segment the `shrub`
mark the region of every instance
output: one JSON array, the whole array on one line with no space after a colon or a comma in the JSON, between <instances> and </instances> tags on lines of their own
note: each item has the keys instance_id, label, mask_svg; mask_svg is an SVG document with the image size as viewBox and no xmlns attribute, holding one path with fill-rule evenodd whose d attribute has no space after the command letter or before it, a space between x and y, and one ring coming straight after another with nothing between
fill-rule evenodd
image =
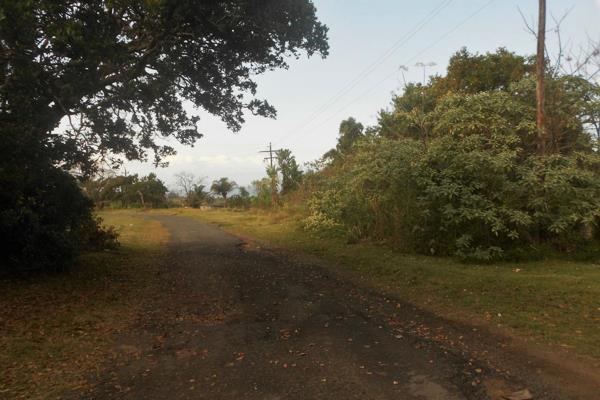
<instances>
[{"instance_id":1,"label":"shrub","mask_svg":"<svg viewBox=\"0 0 600 400\"><path fill-rule=\"evenodd\" d=\"M227 200L227 207L237 209L247 209L249 208L251 204L251 200L249 196L245 196L238 194L237 194L230 196Z\"/></svg>"},{"instance_id":2,"label":"shrub","mask_svg":"<svg viewBox=\"0 0 600 400\"><path fill-rule=\"evenodd\" d=\"M492 260L530 251L532 246L542 249L549 246L561 251L572 251L586 245L592 238L593 230L600 215L600 157L594 153L523 157L520 136L512 130L494 134L444 135L432 139L425 148L422 142L410 139L393 140L377 139L361 144L353 155L328 178L328 187L315 193L308 204L309 215L303 222L305 229L316 230L344 229L354 242L363 237L393 241L397 245L428 254L455 255L465 259Z\"/></svg>"},{"instance_id":3,"label":"shrub","mask_svg":"<svg viewBox=\"0 0 600 400\"><path fill-rule=\"evenodd\" d=\"M86 218L78 229L79 245L82 250L92 250L97 251L111 249L115 249L120 245L118 240L119 234L115 228L111 226L107 226L103 225L103 220L99 217L93 217L91 218Z\"/></svg>"},{"instance_id":4,"label":"shrub","mask_svg":"<svg viewBox=\"0 0 600 400\"><path fill-rule=\"evenodd\" d=\"M346 197L349 201L344 212L345 220L354 232L364 236L374 237L378 239L391 238L395 240L397 244L408 244L411 229L414 223L416 194L415 189L414 170L423 152L422 144L413 139L404 139L396 140L380 139L361 143L353 157L348 159L350 164L347 168L347 182L343 186L349 193Z\"/></svg>"},{"instance_id":5,"label":"shrub","mask_svg":"<svg viewBox=\"0 0 600 400\"><path fill-rule=\"evenodd\" d=\"M330 189L325 191L315 193L314 197L309 202L308 206L310 213L308 217L304 219L303 224L304 228L308 230L317 231L323 230L323 231L336 229L342 227L342 213L341 211L344 206L341 196L341 191L334 189Z\"/></svg>"},{"instance_id":6,"label":"shrub","mask_svg":"<svg viewBox=\"0 0 600 400\"><path fill-rule=\"evenodd\" d=\"M591 239L600 215L600 157L595 153L574 153L568 156L558 155L553 155L546 157L532 157L523 168L522 179L520 187L520 194L529 214L533 221L534 229L531 233L537 241L544 240L549 241L561 250L572 250Z\"/></svg>"},{"instance_id":7,"label":"shrub","mask_svg":"<svg viewBox=\"0 0 600 400\"><path fill-rule=\"evenodd\" d=\"M500 257L506 246L510 247L532 223L531 217L521 209L521 204L514 201L515 191L519 184L517 157L518 151L511 136L507 135L504 140L476 135L472 135L462 139L452 136L444 136L432 141L414 172L418 193L415 210L418 210L418 221L414 228L415 242L419 251L435 254L452 254L467 258L473 257L487 260Z\"/></svg>"},{"instance_id":8,"label":"shrub","mask_svg":"<svg viewBox=\"0 0 600 400\"><path fill-rule=\"evenodd\" d=\"M272 197L271 192L272 192L271 185L271 180L268 178L265 178L251 182L252 189L255 195L251 199L251 204L256 207L263 208L268 208L273 206L271 201Z\"/></svg>"},{"instance_id":9,"label":"shrub","mask_svg":"<svg viewBox=\"0 0 600 400\"><path fill-rule=\"evenodd\" d=\"M83 195L74 178L67 173L55 167L38 165L38 171L22 179L14 179L12 174L2 175L3 190L0 199L2 206L0 213L0 239L4 246L3 262L0 267L0 274L21 274L32 271L43 271L54 272L66 269L78 250L92 245L97 248L110 244L116 245L116 235L114 230L99 228L99 221L92 217L92 202Z\"/></svg>"}]
</instances>

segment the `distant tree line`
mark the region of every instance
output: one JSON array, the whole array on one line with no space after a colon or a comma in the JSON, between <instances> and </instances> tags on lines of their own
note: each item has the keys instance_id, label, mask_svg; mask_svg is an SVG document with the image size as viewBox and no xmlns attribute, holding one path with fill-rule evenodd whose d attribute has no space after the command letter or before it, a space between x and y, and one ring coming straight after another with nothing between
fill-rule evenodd
<instances>
[{"instance_id":1,"label":"distant tree line","mask_svg":"<svg viewBox=\"0 0 600 400\"><path fill-rule=\"evenodd\" d=\"M164 184L153 172L148 175L140 178L137 174L125 176L121 175L112 176L105 178L90 179L83 182L82 187L83 191L94 203L97 208L101 209L106 207L117 208L144 208L149 207L154 208L167 207L167 199L166 195L168 190Z\"/></svg>"}]
</instances>

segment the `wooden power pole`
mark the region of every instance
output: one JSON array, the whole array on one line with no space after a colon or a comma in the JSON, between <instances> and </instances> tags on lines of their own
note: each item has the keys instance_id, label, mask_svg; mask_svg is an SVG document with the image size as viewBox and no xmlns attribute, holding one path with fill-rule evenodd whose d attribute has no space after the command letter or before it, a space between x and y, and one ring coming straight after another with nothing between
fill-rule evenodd
<instances>
[{"instance_id":1,"label":"wooden power pole","mask_svg":"<svg viewBox=\"0 0 600 400\"><path fill-rule=\"evenodd\" d=\"M269 161L270 163L270 167L273 168L274 166L273 161L276 156L277 152L281 150L279 149L272 150L272 145L270 142L268 150L263 151L259 151L259 153L269 153L269 155L263 159L266 161ZM275 153L275 157L274 155Z\"/></svg>"},{"instance_id":2,"label":"wooden power pole","mask_svg":"<svg viewBox=\"0 0 600 400\"><path fill-rule=\"evenodd\" d=\"M274 160L276 157L277 153L281 149L272 149L272 145L270 142L268 150L263 151L259 151L259 153L268 153L269 155L263 159L266 161L269 161L270 169L269 167L268 173L271 180L271 202L272 206L278 205L277 180L277 174L274 167Z\"/></svg>"},{"instance_id":3,"label":"wooden power pole","mask_svg":"<svg viewBox=\"0 0 600 400\"><path fill-rule=\"evenodd\" d=\"M546 20L546 0L539 0L538 30L537 39L536 75L536 114L537 136L537 151L538 155L545 155L547 150L547 141L545 125L545 76L545 42Z\"/></svg>"}]
</instances>

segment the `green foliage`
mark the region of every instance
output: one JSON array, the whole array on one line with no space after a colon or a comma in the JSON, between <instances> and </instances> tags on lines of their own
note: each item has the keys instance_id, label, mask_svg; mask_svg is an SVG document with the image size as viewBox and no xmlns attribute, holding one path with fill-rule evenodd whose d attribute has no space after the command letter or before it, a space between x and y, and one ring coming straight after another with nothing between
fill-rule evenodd
<instances>
[{"instance_id":1,"label":"green foliage","mask_svg":"<svg viewBox=\"0 0 600 400\"><path fill-rule=\"evenodd\" d=\"M33 271L57 272L66 268L78 250L89 248L97 249L117 246L117 234L112 230L101 227L100 221L92 217L92 203L81 192L75 180L68 174L56 168L43 168L36 174L29 175L27 179L16 183L8 180L9 184L3 185L0 197L0 239L3 244L3 261L0 265L0 275L11 274L21 274Z\"/></svg>"},{"instance_id":2,"label":"green foliage","mask_svg":"<svg viewBox=\"0 0 600 400\"><path fill-rule=\"evenodd\" d=\"M231 196L228 200L227 205L229 208L240 209L248 209L251 205L251 201L250 194L245 187L241 186L242 187L238 187L238 193Z\"/></svg>"},{"instance_id":3,"label":"green foliage","mask_svg":"<svg viewBox=\"0 0 600 400\"><path fill-rule=\"evenodd\" d=\"M359 140L364 137L364 126L360 123L356 121L353 117L349 117L348 119L344 120L340 123L338 135L338 141L335 149L330 150L324 154L323 159L335 162L352 151L352 149Z\"/></svg>"},{"instance_id":4,"label":"green foliage","mask_svg":"<svg viewBox=\"0 0 600 400\"><path fill-rule=\"evenodd\" d=\"M512 83L517 82L534 73L534 57L525 58L500 47L496 52L483 54L472 54L464 47L450 58L446 75L432 79L432 88L439 98L450 92L470 93L471 94L492 91L507 91Z\"/></svg>"},{"instance_id":5,"label":"green foliage","mask_svg":"<svg viewBox=\"0 0 600 400\"><path fill-rule=\"evenodd\" d=\"M327 28L317 20L315 6L308 0L272 2L268 7L251 1L215 1L207 3L194 1L104 1L3 1L0 5L0 34L3 57L0 70L4 78L1 90L3 107L11 124L17 125L21 135L37 135L37 150L43 149L51 161L69 168L94 169L93 155L123 155L129 159L145 159L149 150L154 153L156 162L175 152L171 146L157 143L157 137L172 137L183 144L190 144L202 136L197 129L198 117L189 115L182 105L187 101L219 117L233 130L240 130L245 110L264 116L274 117L275 109L265 101L254 97L256 86L253 77L267 70L287 67L286 56L303 53L327 55ZM60 134L53 134L54 129L65 116L72 116L70 129Z\"/></svg>"},{"instance_id":6,"label":"green foliage","mask_svg":"<svg viewBox=\"0 0 600 400\"><path fill-rule=\"evenodd\" d=\"M281 194L285 195L297 189L302 181L303 173L297 163L295 158L289 149L283 149L277 152L277 160L278 170L281 175Z\"/></svg>"},{"instance_id":7,"label":"green foliage","mask_svg":"<svg viewBox=\"0 0 600 400\"><path fill-rule=\"evenodd\" d=\"M82 188L85 194L92 200L98 208L102 208L107 205L113 206L117 205L124 208L133 207L151 207L156 208L165 207L167 203L166 195L168 190L164 184L153 172L147 176L139 178L137 174L126 176L116 176L95 180L91 179L86 181L82 184Z\"/></svg>"},{"instance_id":8,"label":"green foliage","mask_svg":"<svg viewBox=\"0 0 600 400\"><path fill-rule=\"evenodd\" d=\"M406 137L423 140L426 136L427 128L425 118L426 112L430 112L435 106L436 99L430 94L428 88L424 87L420 84L409 83L405 88L402 96L394 96L392 103L393 107L393 111L381 110L378 116L378 125L375 129L381 137L392 138Z\"/></svg>"},{"instance_id":9,"label":"green foliage","mask_svg":"<svg viewBox=\"0 0 600 400\"><path fill-rule=\"evenodd\" d=\"M272 206L272 193L271 178L264 178L262 179L251 182L252 189L254 193L254 195L251 200L252 205L256 207L263 208L268 208Z\"/></svg>"},{"instance_id":10,"label":"green foliage","mask_svg":"<svg viewBox=\"0 0 600 400\"><path fill-rule=\"evenodd\" d=\"M230 181L228 177L223 177L219 179L214 181L211 186L211 191L216 194L220 196L226 201L229 193L235 189L237 185L234 181Z\"/></svg>"},{"instance_id":11,"label":"green foliage","mask_svg":"<svg viewBox=\"0 0 600 400\"><path fill-rule=\"evenodd\" d=\"M596 153L574 153L568 156L554 155L542 158L532 158L524 165L520 187L528 212L534 220L538 229L538 235L549 239L564 250L573 250L575 245L591 238L591 236L600 216L600 156Z\"/></svg>"},{"instance_id":12,"label":"green foliage","mask_svg":"<svg viewBox=\"0 0 600 400\"><path fill-rule=\"evenodd\" d=\"M432 141L415 169L414 175L418 191L416 202L419 217L414 229L416 247L423 252L434 254L454 254L464 257L473 257L481 259L491 259L500 256L505 246L510 246L531 223L531 217L521 210L518 203L510 201L519 185L516 169L517 152L515 148L516 137L509 135L492 138L480 135L472 135L462 138L443 136Z\"/></svg>"},{"instance_id":13,"label":"green foliage","mask_svg":"<svg viewBox=\"0 0 600 400\"><path fill-rule=\"evenodd\" d=\"M512 84L520 81L530 75L533 70L532 60L517 55L502 48L498 49L495 53L487 53L483 55L471 54L464 48L452 56L449 62L446 76L433 76L428 84L414 83L407 84L403 91L402 95L395 95L392 100L392 110L380 110L377 130L380 136L391 138L406 137L422 140L427 140L431 130L431 125L428 116L445 96L452 94L464 95L485 92L508 92Z\"/></svg>"},{"instance_id":14,"label":"green foliage","mask_svg":"<svg viewBox=\"0 0 600 400\"><path fill-rule=\"evenodd\" d=\"M195 184L189 192L186 197L186 204L191 207L198 208L203 205L207 204L210 200L210 193L205 190L205 185L199 184Z\"/></svg>"},{"instance_id":15,"label":"green foliage","mask_svg":"<svg viewBox=\"0 0 600 400\"><path fill-rule=\"evenodd\" d=\"M135 199L139 199L139 203L142 207L146 207L150 206L154 208L166 207L166 194L168 190L164 184L154 173L150 173L150 174L138 180L136 179L126 192L126 194L130 203L136 203Z\"/></svg>"},{"instance_id":16,"label":"green foliage","mask_svg":"<svg viewBox=\"0 0 600 400\"><path fill-rule=\"evenodd\" d=\"M340 122L338 144L337 142L336 149L340 154L347 154L351 149L363 135L364 128L362 124L358 122L352 117Z\"/></svg>"},{"instance_id":17,"label":"green foliage","mask_svg":"<svg viewBox=\"0 0 600 400\"><path fill-rule=\"evenodd\" d=\"M86 249L98 251L118 248L120 244L119 239L119 234L115 227L111 226L105 226L102 217L94 217L87 220L86 224L82 224L82 228L79 233L83 235L81 243L84 243Z\"/></svg>"},{"instance_id":18,"label":"green foliage","mask_svg":"<svg viewBox=\"0 0 600 400\"><path fill-rule=\"evenodd\" d=\"M597 98L600 86L578 77L568 76L550 76L546 83L546 130L548 138L547 146L550 152L562 154L566 154L575 151L589 151L591 138L589 128L593 128L593 124L598 115L598 111L594 109L594 99ZM526 107L530 109L529 113L533 116L535 112L535 91L536 86L534 78L526 78L510 86L510 92L512 96Z\"/></svg>"},{"instance_id":19,"label":"green foliage","mask_svg":"<svg viewBox=\"0 0 600 400\"><path fill-rule=\"evenodd\" d=\"M598 245L596 231L600 215L600 157L597 144L589 137L597 123L598 84L570 76L549 76L547 86L547 113L550 155L542 157L536 156L535 81L530 77L531 61L501 49L494 53L472 55L463 50L451 58L447 76L432 78L427 86L408 84L403 94L394 98L392 111L381 111L378 125L367 130L375 133L363 138L342 157L338 147L334 152L334 162L318 173L322 180L308 204L310 214L303 225L312 230L344 229L353 242L361 238L383 239L426 254L455 255L465 259L490 260L540 252L547 248L570 252Z\"/></svg>"},{"instance_id":20,"label":"green foliage","mask_svg":"<svg viewBox=\"0 0 600 400\"><path fill-rule=\"evenodd\" d=\"M517 134L494 138L473 134L465 137L447 135L432 139L426 150L419 141L408 139L398 140L378 139L358 147L354 157L328 181L329 189L317 192L308 204L310 213L303 226L311 230L329 230L343 226L350 236L392 240L396 245L428 254L455 255L467 259L491 260L515 254L515 250L548 243L558 250L573 250L592 239L593 229L597 224L600 210L600 177L597 172L600 157L593 153L564 156L556 155L543 158L531 157L520 163Z\"/></svg>"},{"instance_id":21,"label":"green foliage","mask_svg":"<svg viewBox=\"0 0 600 400\"><path fill-rule=\"evenodd\" d=\"M342 211L345 205L342 199L343 194L340 190L331 189L315 193L314 197L309 201L308 206L310 213L308 217L303 220L303 227L308 230L318 231L325 230L331 230L342 227Z\"/></svg>"}]
</instances>

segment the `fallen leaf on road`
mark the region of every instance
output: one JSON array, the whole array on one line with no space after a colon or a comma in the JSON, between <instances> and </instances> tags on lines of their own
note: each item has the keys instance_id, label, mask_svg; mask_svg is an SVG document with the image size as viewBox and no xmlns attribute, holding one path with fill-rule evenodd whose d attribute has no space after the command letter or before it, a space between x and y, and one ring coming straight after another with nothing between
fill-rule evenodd
<instances>
[{"instance_id":1,"label":"fallen leaf on road","mask_svg":"<svg viewBox=\"0 0 600 400\"><path fill-rule=\"evenodd\" d=\"M531 392L527 389L522 389L524 390L517 391L512 393L508 395L503 396L503 399L508 400L533 400L534 398Z\"/></svg>"}]
</instances>

